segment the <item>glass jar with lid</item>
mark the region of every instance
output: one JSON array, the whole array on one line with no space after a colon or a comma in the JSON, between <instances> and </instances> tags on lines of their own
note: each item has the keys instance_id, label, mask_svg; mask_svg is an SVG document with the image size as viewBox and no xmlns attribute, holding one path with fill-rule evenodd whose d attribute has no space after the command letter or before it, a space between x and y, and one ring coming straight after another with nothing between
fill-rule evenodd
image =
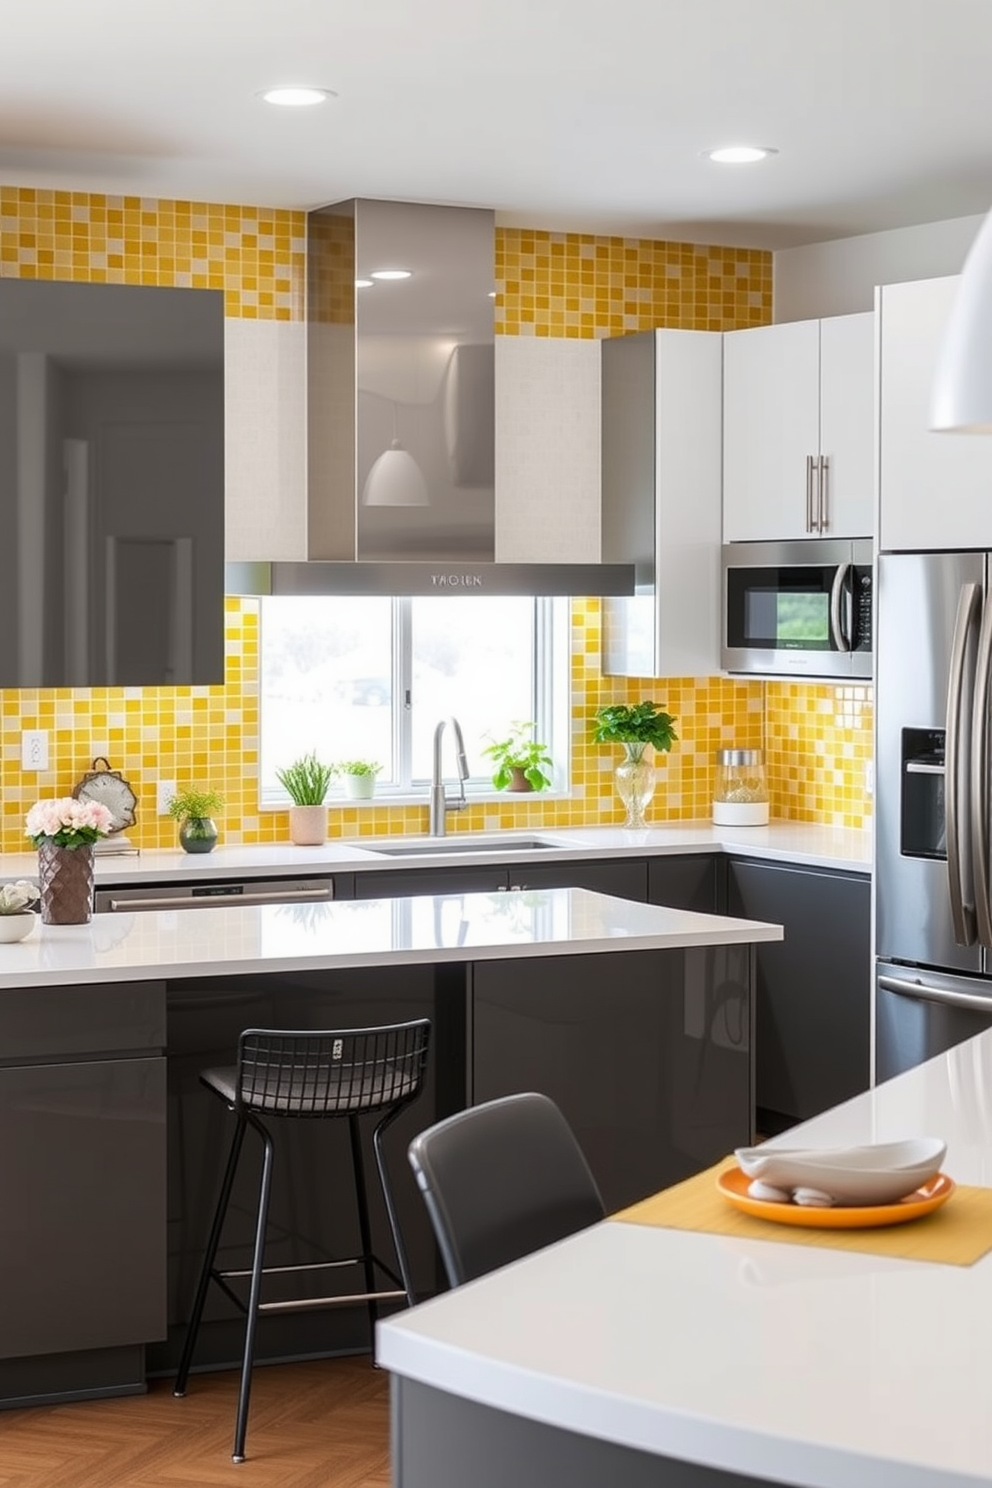
<instances>
[{"instance_id":1,"label":"glass jar with lid","mask_svg":"<svg viewBox=\"0 0 992 1488\"><path fill-rule=\"evenodd\" d=\"M769 797L763 751L752 749L723 749L717 752L717 766L712 813L714 824L747 826L767 824L769 819Z\"/></svg>"}]
</instances>

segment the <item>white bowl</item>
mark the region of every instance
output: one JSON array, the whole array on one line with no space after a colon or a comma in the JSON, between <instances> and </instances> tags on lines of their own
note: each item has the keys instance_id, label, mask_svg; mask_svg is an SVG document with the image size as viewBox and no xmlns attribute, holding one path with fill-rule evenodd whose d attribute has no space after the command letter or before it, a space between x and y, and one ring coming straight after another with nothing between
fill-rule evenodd
<instances>
[{"instance_id":1,"label":"white bowl","mask_svg":"<svg viewBox=\"0 0 992 1488\"><path fill-rule=\"evenodd\" d=\"M857 1206L893 1203L911 1193L937 1174L946 1154L946 1143L937 1138L917 1138L897 1142L836 1149L798 1149L763 1147L737 1149L735 1153L739 1166L746 1176L779 1189L812 1188L830 1195L835 1203Z\"/></svg>"},{"instance_id":2,"label":"white bowl","mask_svg":"<svg viewBox=\"0 0 992 1488\"><path fill-rule=\"evenodd\" d=\"M22 940L29 934L37 920L38 916L30 912L0 915L0 943L10 943Z\"/></svg>"}]
</instances>

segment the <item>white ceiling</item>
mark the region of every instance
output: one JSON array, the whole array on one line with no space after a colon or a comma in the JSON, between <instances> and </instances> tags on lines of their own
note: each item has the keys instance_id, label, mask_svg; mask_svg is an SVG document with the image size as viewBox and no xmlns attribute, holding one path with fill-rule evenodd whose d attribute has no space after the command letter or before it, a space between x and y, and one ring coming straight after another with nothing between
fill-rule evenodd
<instances>
[{"instance_id":1,"label":"white ceiling","mask_svg":"<svg viewBox=\"0 0 992 1488\"><path fill-rule=\"evenodd\" d=\"M305 208L355 196L494 207L503 223L777 248L983 212L992 204L992 2L985 0L176 0L153 6L143 0L23 0L7 5L0 30L0 184ZM255 95L268 85L306 82L336 90L338 97L314 110L274 110ZM718 168L699 155L708 147L741 140L775 146L780 153L758 167Z\"/></svg>"}]
</instances>

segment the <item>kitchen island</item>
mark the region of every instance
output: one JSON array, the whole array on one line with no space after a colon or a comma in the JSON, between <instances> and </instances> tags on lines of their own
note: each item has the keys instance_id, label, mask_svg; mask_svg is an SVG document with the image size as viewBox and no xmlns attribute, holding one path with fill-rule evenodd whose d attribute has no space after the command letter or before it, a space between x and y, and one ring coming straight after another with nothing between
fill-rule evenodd
<instances>
[{"instance_id":1,"label":"kitchen island","mask_svg":"<svg viewBox=\"0 0 992 1488\"><path fill-rule=\"evenodd\" d=\"M448 1488L471 1481L475 1488L556 1488L608 1483L622 1488L705 1488L781 1484L812 1488L969 1488L992 1484L992 1417L987 1404L992 1365L992 1253L965 1267L775 1242L672 1230L608 1220L566 1241L379 1326L379 1358L393 1372L395 1488ZM943 1169L959 1183L992 1186L992 1033L986 1033L790 1132L778 1145L840 1146L934 1134L949 1143Z\"/></svg>"},{"instance_id":2,"label":"kitchen island","mask_svg":"<svg viewBox=\"0 0 992 1488\"><path fill-rule=\"evenodd\" d=\"M580 1134L609 1203L623 1204L708 1163L753 1131L753 956L755 943L781 938L780 926L665 909L573 888L536 891L372 899L97 916L85 927L38 926L26 941L0 947L0 1169L6 1201L0 1229L0 1270L18 1280L0 1301L0 1401L8 1404L141 1389L148 1374L173 1369L229 1132L222 1108L199 1084L200 1069L229 1061L245 1026L329 1028L430 1017L433 1041L427 1089L390 1132L387 1154L417 1290L426 1296L438 1286L434 1245L403 1154L411 1136L442 1114L511 1090L538 1087L559 1101ZM340 1194L348 1156L320 1123L294 1123L280 1133L268 1261L287 1265L355 1252ZM366 1350L369 1340L364 1308L275 1317L266 1321L260 1359ZM197 1362L215 1367L238 1359L242 1324L231 1304L218 1297L205 1320ZM231 1206L238 1217L224 1255L228 1266L246 1258L256 1177L248 1170ZM385 1215L372 1216L381 1241Z\"/></svg>"}]
</instances>

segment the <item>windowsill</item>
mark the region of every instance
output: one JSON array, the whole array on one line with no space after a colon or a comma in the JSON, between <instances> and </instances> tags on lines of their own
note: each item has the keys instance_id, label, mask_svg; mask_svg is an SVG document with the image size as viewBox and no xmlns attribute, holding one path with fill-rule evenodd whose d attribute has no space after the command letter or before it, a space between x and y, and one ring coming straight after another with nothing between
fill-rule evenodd
<instances>
[{"instance_id":1,"label":"windowsill","mask_svg":"<svg viewBox=\"0 0 992 1488\"><path fill-rule=\"evenodd\" d=\"M357 807L429 807L429 795L427 790L412 792L388 792L379 790L371 799L355 799L341 795L330 796L324 803L328 810ZM509 802L536 801L545 802L568 801L574 799L571 790L531 792L492 791L466 792L466 804L484 806ZM259 803L257 808L260 813L270 811L287 811L293 803L287 798L282 801L265 800Z\"/></svg>"}]
</instances>

